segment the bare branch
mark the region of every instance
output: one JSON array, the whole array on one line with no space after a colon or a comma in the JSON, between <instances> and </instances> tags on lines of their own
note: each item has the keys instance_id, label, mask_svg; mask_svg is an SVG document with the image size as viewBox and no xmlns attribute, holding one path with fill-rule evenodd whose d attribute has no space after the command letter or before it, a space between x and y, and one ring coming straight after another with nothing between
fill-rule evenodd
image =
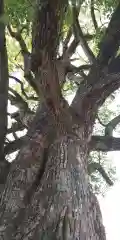
<instances>
[{"instance_id":1,"label":"bare branch","mask_svg":"<svg viewBox=\"0 0 120 240\"><path fill-rule=\"evenodd\" d=\"M100 51L98 57L99 63L103 65L101 67L107 66L107 65L112 58L115 57L115 56L117 52L119 47L120 35L120 3L119 3L116 9L113 14L107 29L105 35L102 40L100 44Z\"/></svg>"},{"instance_id":2,"label":"bare branch","mask_svg":"<svg viewBox=\"0 0 120 240\"><path fill-rule=\"evenodd\" d=\"M114 12L103 40L101 41L100 48L100 52L97 59L98 59L99 64L94 64L88 76L87 80L83 81L80 85L80 87L78 90L78 94L76 94L73 104L76 112L77 110L78 112L78 100L84 99L85 95L88 96L89 94L89 98L94 99L94 107L96 103L99 106L103 103L106 97L110 95L113 91L120 87L120 83L119 79L120 75L120 72L116 71L114 71L114 61L116 61L116 59L114 59L114 55L118 49L119 45L120 33L119 28L120 30L120 23L119 25L120 16L119 11L120 13L120 4L119 2L118 6ZM105 68L105 67L108 63L111 58L112 58L112 60L108 66L107 72ZM113 67L113 72L112 74L111 71L111 63ZM105 69L102 73L101 69ZM87 101L88 97L87 96L85 101ZM81 112L82 109L79 108ZM96 92L96 97L95 94L95 90ZM113 73L117 73L114 75ZM117 68L118 70L118 65Z\"/></svg>"},{"instance_id":3,"label":"bare branch","mask_svg":"<svg viewBox=\"0 0 120 240\"><path fill-rule=\"evenodd\" d=\"M21 49L22 57L23 55L24 65L24 76L25 78L28 82L33 88L38 95L38 91L37 86L35 82L35 80L32 75L31 72L31 55L28 50L27 46L21 34L21 31L15 32L13 32L11 27L12 26L8 25L8 29L11 36L12 37L16 39L17 42L18 40Z\"/></svg>"},{"instance_id":4,"label":"bare branch","mask_svg":"<svg viewBox=\"0 0 120 240\"><path fill-rule=\"evenodd\" d=\"M92 35L88 33L89 34L85 34L84 37L86 41L90 41L96 36L94 34Z\"/></svg>"},{"instance_id":5,"label":"bare branch","mask_svg":"<svg viewBox=\"0 0 120 240\"><path fill-rule=\"evenodd\" d=\"M106 126L100 119L98 114L97 113L97 118L100 124L104 127L106 127Z\"/></svg>"},{"instance_id":6,"label":"bare branch","mask_svg":"<svg viewBox=\"0 0 120 240\"><path fill-rule=\"evenodd\" d=\"M90 150L97 151L101 151L105 152L110 151L120 151L120 138L110 137L103 136L99 136L95 135L97 136L92 136L92 138L90 144Z\"/></svg>"},{"instance_id":7,"label":"bare branch","mask_svg":"<svg viewBox=\"0 0 120 240\"><path fill-rule=\"evenodd\" d=\"M29 54L29 52L25 43L25 41L24 41L20 32L13 32L11 27L12 26L8 25L8 29L11 36L12 37L14 38L19 42L21 49L22 54L27 54L25 53Z\"/></svg>"},{"instance_id":8,"label":"bare branch","mask_svg":"<svg viewBox=\"0 0 120 240\"><path fill-rule=\"evenodd\" d=\"M96 19L94 9L94 0L91 0L91 15L93 23L95 30L99 29L98 28L98 25Z\"/></svg>"},{"instance_id":9,"label":"bare branch","mask_svg":"<svg viewBox=\"0 0 120 240\"><path fill-rule=\"evenodd\" d=\"M68 47L68 44L72 35L72 30L71 27L68 31L67 35L64 41L63 42L63 56L66 51Z\"/></svg>"},{"instance_id":10,"label":"bare branch","mask_svg":"<svg viewBox=\"0 0 120 240\"><path fill-rule=\"evenodd\" d=\"M95 63L96 61L95 57L92 51L89 47L86 40L85 39L79 23L78 18L78 13L76 7L73 7L74 24L75 36L77 36L77 39L81 40L80 41L80 43L84 51L90 62L91 63Z\"/></svg>"},{"instance_id":11,"label":"bare branch","mask_svg":"<svg viewBox=\"0 0 120 240\"><path fill-rule=\"evenodd\" d=\"M10 154L18 150L22 147L25 137L22 137L18 139L10 142L11 143L6 144L5 149L4 147L4 151L5 155Z\"/></svg>"},{"instance_id":12,"label":"bare branch","mask_svg":"<svg viewBox=\"0 0 120 240\"><path fill-rule=\"evenodd\" d=\"M81 40L78 40L75 38L67 49L68 50L64 51L62 58L65 60L68 59L66 60L70 59L70 58L74 53L76 49L76 48L78 45L80 41Z\"/></svg>"},{"instance_id":13,"label":"bare branch","mask_svg":"<svg viewBox=\"0 0 120 240\"><path fill-rule=\"evenodd\" d=\"M12 118L10 119L15 119L13 120L17 121L17 123L21 125L20 113L21 112L17 111L13 113L8 113L8 115Z\"/></svg>"},{"instance_id":14,"label":"bare branch","mask_svg":"<svg viewBox=\"0 0 120 240\"><path fill-rule=\"evenodd\" d=\"M96 104L100 106L109 95L120 86L120 80L119 82L120 77L120 73L116 74L103 74L99 75L99 71L96 70L96 73L95 71L89 75L88 76L86 80L81 82L80 87L77 92L72 104L73 108L77 110L78 112L78 105L80 101L81 100L85 101L90 102L89 99L95 99L91 101L91 107L95 106ZM79 106L80 112L81 110ZM99 82L98 80L99 78ZM96 79L96 83L95 81ZM86 95L86 99L85 97ZM89 104L88 105L89 107Z\"/></svg>"},{"instance_id":15,"label":"bare branch","mask_svg":"<svg viewBox=\"0 0 120 240\"><path fill-rule=\"evenodd\" d=\"M19 131L22 131L26 128L21 124L19 123L21 122L14 122L13 124L12 122L12 127L7 129L7 134L8 134Z\"/></svg>"},{"instance_id":16,"label":"bare branch","mask_svg":"<svg viewBox=\"0 0 120 240\"><path fill-rule=\"evenodd\" d=\"M108 67L108 71L109 75L111 73L119 73L120 71L120 56L116 56L118 57L112 59L109 64Z\"/></svg>"},{"instance_id":17,"label":"bare branch","mask_svg":"<svg viewBox=\"0 0 120 240\"><path fill-rule=\"evenodd\" d=\"M88 174L90 174L96 171L97 170L102 176L108 185L112 186L113 185L113 181L109 178L108 174L106 173L104 169L99 163L95 162L88 164Z\"/></svg>"},{"instance_id":18,"label":"bare branch","mask_svg":"<svg viewBox=\"0 0 120 240\"><path fill-rule=\"evenodd\" d=\"M89 71L91 66L89 65L82 65L79 67L75 67L75 66L71 64L67 66L66 65L65 72L66 74L68 79L74 82L75 82L79 87L82 81L87 79L87 75L83 72L87 70L88 71Z\"/></svg>"},{"instance_id":19,"label":"bare branch","mask_svg":"<svg viewBox=\"0 0 120 240\"><path fill-rule=\"evenodd\" d=\"M14 132L14 129L12 133L12 134L15 140L19 139L18 138L17 134L18 133Z\"/></svg>"},{"instance_id":20,"label":"bare branch","mask_svg":"<svg viewBox=\"0 0 120 240\"><path fill-rule=\"evenodd\" d=\"M28 105L26 101L24 101L24 99L13 89L9 87L9 90L12 94L9 93L9 98L11 102L11 104L16 106L17 107L21 110L27 111L26 110L28 109Z\"/></svg>"},{"instance_id":21,"label":"bare branch","mask_svg":"<svg viewBox=\"0 0 120 240\"><path fill-rule=\"evenodd\" d=\"M67 45L64 49L62 58L66 60L67 58L67 60L71 58L70 57L75 53L77 47L80 43L80 37L79 39L78 35L76 35L68 48ZM89 40L93 39L94 35L86 34L85 36L84 34L84 39L87 41L91 41Z\"/></svg>"},{"instance_id":22,"label":"bare branch","mask_svg":"<svg viewBox=\"0 0 120 240\"><path fill-rule=\"evenodd\" d=\"M105 136L112 136L113 135L113 131L115 128L120 122L120 115L119 115L113 119L106 125L105 130Z\"/></svg>"},{"instance_id":23,"label":"bare branch","mask_svg":"<svg viewBox=\"0 0 120 240\"><path fill-rule=\"evenodd\" d=\"M12 117L19 122L23 124L24 127L28 128L31 123L33 120L35 113L28 107L28 103L25 101L23 99L16 91L10 88L9 87L10 91L15 95L13 95L9 93L9 95L8 96L11 102L11 104L15 105L15 106L20 110L16 112L12 114L11 113L11 117Z\"/></svg>"},{"instance_id":24,"label":"bare branch","mask_svg":"<svg viewBox=\"0 0 120 240\"><path fill-rule=\"evenodd\" d=\"M39 92L37 84L35 79L30 71L29 70L25 76L24 76L26 80L34 90L39 97Z\"/></svg>"},{"instance_id":25,"label":"bare branch","mask_svg":"<svg viewBox=\"0 0 120 240\"><path fill-rule=\"evenodd\" d=\"M84 71L89 71L91 69L91 65L87 64L86 65L82 65L79 67L73 66L75 65L70 64L70 65L66 67L66 73L70 72L75 73L79 73L81 76L81 72L83 74Z\"/></svg>"},{"instance_id":26,"label":"bare branch","mask_svg":"<svg viewBox=\"0 0 120 240\"><path fill-rule=\"evenodd\" d=\"M39 101L38 100L39 98L38 97L30 96L27 95L24 89L23 82L16 77L10 75L10 76L8 77L13 79L21 85L21 91L23 95L24 95L27 100Z\"/></svg>"},{"instance_id":27,"label":"bare branch","mask_svg":"<svg viewBox=\"0 0 120 240\"><path fill-rule=\"evenodd\" d=\"M67 59L68 60L74 53L80 41L79 37L78 40L76 35L74 39L68 48L68 44L73 33L74 25L74 21L73 23L69 30L66 38L63 44L63 54L62 58L65 59ZM77 11L80 12L80 10L81 6L84 1L83 0L78 2L80 3L76 5L78 6L75 5L77 4L72 2L72 7L76 7L75 8L77 7ZM88 34L86 34L85 37L86 40L90 40L94 37L92 35Z\"/></svg>"}]
</instances>

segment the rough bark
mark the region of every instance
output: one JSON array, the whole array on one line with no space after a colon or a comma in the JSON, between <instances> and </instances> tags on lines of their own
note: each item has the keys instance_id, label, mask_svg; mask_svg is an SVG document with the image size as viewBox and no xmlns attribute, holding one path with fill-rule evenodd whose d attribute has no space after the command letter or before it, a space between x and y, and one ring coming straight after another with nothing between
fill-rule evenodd
<instances>
[{"instance_id":1,"label":"rough bark","mask_svg":"<svg viewBox=\"0 0 120 240\"><path fill-rule=\"evenodd\" d=\"M59 138L53 138L52 143L47 149L46 153L44 152L45 144L48 138L44 134L45 143L41 137L42 133L46 130L46 125L44 131L42 127L41 132L39 127L39 132L31 144L28 140L17 159L13 164L7 180L6 187L2 196L1 204L0 225L0 235L1 239L9 240L46 239L85 239L102 240L106 239L104 228L102 224L101 214L97 200L93 193L89 183L87 172L87 159L88 153L86 141L83 137L82 129L79 129L79 138L72 134L68 134L63 136L59 136ZM47 132L51 129L48 127Z\"/></svg>"},{"instance_id":2,"label":"rough bark","mask_svg":"<svg viewBox=\"0 0 120 240\"><path fill-rule=\"evenodd\" d=\"M7 129L7 112L8 94L8 83L9 85L8 76L8 61L6 47L5 29L5 25L2 19L2 17L4 13L4 1L2 0L0 2L0 191L3 189L4 185L9 169L9 165L7 161L5 161L5 157L4 148L5 140Z\"/></svg>"},{"instance_id":3,"label":"rough bark","mask_svg":"<svg viewBox=\"0 0 120 240\"><path fill-rule=\"evenodd\" d=\"M43 107L39 107L33 122L24 141L24 144L16 159L12 164L1 199L0 208L0 239L9 240L35 240L49 239L70 240L74 240L78 239L83 240L105 240L106 238L98 202L90 187L87 170L87 162L93 126L98 108L109 94L120 85L118 82L119 75L110 78L110 74L106 76L96 64L92 68L86 79L82 82L81 86L78 90L71 107L66 104L61 93L59 75L56 68L56 51L59 44L59 38L60 16L63 16L67 1L62 1L58 0L54 0L41 1L42 6L40 9L40 1L37 1L37 8L33 34L33 61L32 69L37 79L38 94L42 93ZM103 55L97 56L99 60L104 58L104 51L101 50ZM79 28L79 23L76 18L77 27ZM87 47L85 41L83 47Z\"/></svg>"},{"instance_id":4,"label":"rough bark","mask_svg":"<svg viewBox=\"0 0 120 240\"><path fill-rule=\"evenodd\" d=\"M7 110L8 92L8 63L6 47L5 32L5 25L3 21L1 20L0 21L0 161L3 161L4 159L4 144L7 128ZM4 1L2 0L0 2L0 18L2 19L2 15L4 14Z\"/></svg>"}]
</instances>

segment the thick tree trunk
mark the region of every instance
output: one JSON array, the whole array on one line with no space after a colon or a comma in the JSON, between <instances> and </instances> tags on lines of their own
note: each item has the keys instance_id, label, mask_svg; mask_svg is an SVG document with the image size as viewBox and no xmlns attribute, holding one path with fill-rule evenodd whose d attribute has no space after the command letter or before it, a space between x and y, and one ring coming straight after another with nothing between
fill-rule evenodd
<instances>
[{"instance_id":1,"label":"thick tree trunk","mask_svg":"<svg viewBox=\"0 0 120 240\"><path fill-rule=\"evenodd\" d=\"M8 95L8 87L9 83L8 78L8 61L6 47L5 29L5 25L2 19L2 17L4 13L4 1L2 0L0 2L0 192L1 192L4 186L3 185L5 182L9 169L9 165L7 161L5 161L5 157L4 150L5 140L7 129L7 113Z\"/></svg>"},{"instance_id":2,"label":"thick tree trunk","mask_svg":"<svg viewBox=\"0 0 120 240\"><path fill-rule=\"evenodd\" d=\"M61 92L59 75L56 66L56 50L59 43L58 39L60 24L59 20L65 12L67 1L62 1L62 6L60 0L52 1L43 1L40 8L40 1L37 1L37 9L35 23L35 28L33 32L33 60L37 65L32 67L37 78L37 83L38 89L43 98L44 104L38 111L30 129L27 134L25 142L16 159L12 164L6 183L4 191L2 195L0 206L0 240L44 240L42 239L57 240L105 240L106 238L98 202L90 186L87 171L87 161L89 150L89 143L96 112L97 111L102 91L95 91L96 89L91 90L91 86L88 88L83 86L83 90L79 104L79 109L80 115L76 109L76 97L73 105L75 105L74 110L65 103ZM95 73L90 75L91 79L99 76Z\"/></svg>"},{"instance_id":3,"label":"thick tree trunk","mask_svg":"<svg viewBox=\"0 0 120 240\"><path fill-rule=\"evenodd\" d=\"M94 239L105 239L104 230L101 220L101 216L98 204L95 197L91 191L86 170L85 161L86 163L85 154L82 147L80 147L80 142L77 138L70 136L65 136L60 139L56 140L49 150L49 155L44 174L39 185L30 205L27 208L24 221L19 229L22 233L25 239ZM31 219L35 219L34 226ZM15 236L17 240L17 238L20 234Z\"/></svg>"},{"instance_id":4,"label":"thick tree trunk","mask_svg":"<svg viewBox=\"0 0 120 240\"><path fill-rule=\"evenodd\" d=\"M93 193L89 183L87 171L87 166L88 148L86 140L83 133L83 127L79 128L79 138L73 133L56 136L55 133L54 120L42 110L38 111L32 127L28 133L24 147L20 152L17 158L13 163L7 180L4 192L2 196L0 216L0 239L9 240L24 240L61 239L65 240L70 239L91 240L106 240L104 228L102 224L101 214L97 200Z\"/></svg>"}]
</instances>

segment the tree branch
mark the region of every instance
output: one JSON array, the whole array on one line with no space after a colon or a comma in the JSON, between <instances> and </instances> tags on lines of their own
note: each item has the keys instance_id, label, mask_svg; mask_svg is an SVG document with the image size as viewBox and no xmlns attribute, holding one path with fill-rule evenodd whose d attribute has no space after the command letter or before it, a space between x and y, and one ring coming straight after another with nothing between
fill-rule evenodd
<instances>
[{"instance_id":1,"label":"tree branch","mask_svg":"<svg viewBox=\"0 0 120 240\"><path fill-rule=\"evenodd\" d=\"M17 121L18 124L21 124L20 114L19 110L13 113L8 113L8 115L12 118L10 119L15 119L13 120Z\"/></svg>"},{"instance_id":2,"label":"tree branch","mask_svg":"<svg viewBox=\"0 0 120 240\"><path fill-rule=\"evenodd\" d=\"M107 66L107 65L112 58L115 57L116 54L119 48L120 36L120 3L119 3L116 9L113 14L107 29L105 34L100 44L100 50L98 56L99 63L101 64L101 67Z\"/></svg>"},{"instance_id":3,"label":"tree branch","mask_svg":"<svg viewBox=\"0 0 120 240\"><path fill-rule=\"evenodd\" d=\"M81 40L78 40L75 38L70 45L66 50L67 51L64 51L62 58L65 60L71 59L70 58L74 53L80 41Z\"/></svg>"},{"instance_id":4,"label":"tree branch","mask_svg":"<svg viewBox=\"0 0 120 240\"><path fill-rule=\"evenodd\" d=\"M75 66L71 64L70 65L66 67L66 73L70 72L75 73L79 73L81 76L81 72L82 73L85 71L89 71L91 69L91 65L89 64L82 65L78 67Z\"/></svg>"},{"instance_id":5,"label":"tree branch","mask_svg":"<svg viewBox=\"0 0 120 240\"><path fill-rule=\"evenodd\" d=\"M108 67L108 71L109 75L111 73L119 73L120 71L120 56L116 56L118 57L112 59L109 64Z\"/></svg>"},{"instance_id":6,"label":"tree branch","mask_svg":"<svg viewBox=\"0 0 120 240\"><path fill-rule=\"evenodd\" d=\"M63 42L63 55L64 55L68 48L68 44L72 35L72 30L73 29L69 28L67 35L64 41Z\"/></svg>"},{"instance_id":7,"label":"tree branch","mask_svg":"<svg viewBox=\"0 0 120 240\"><path fill-rule=\"evenodd\" d=\"M101 151L105 152L112 151L120 151L120 138L111 137L99 136L95 135L97 136L92 136L92 139L89 145L90 149L90 151ZM21 137L20 139L13 141L7 144L6 143L5 150L4 149L5 153L5 154L9 154L20 149L23 143L23 141L25 137Z\"/></svg>"},{"instance_id":8,"label":"tree branch","mask_svg":"<svg viewBox=\"0 0 120 240\"><path fill-rule=\"evenodd\" d=\"M86 105L86 106L93 108L94 106L97 110L97 107L100 107L108 96L114 91L120 87L120 80L119 82L120 77L120 73L114 74L99 75L99 71L96 70L96 73L95 71L89 75L87 77L84 81L82 81L78 90L74 98L72 104L73 109L74 107L75 112L78 112L78 108L80 113L85 109L80 109L83 108L85 103ZM98 80L99 78L99 82ZM96 79L96 83L95 81ZM90 100L91 98L91 102ZM92 115L92 112L91 113Z\"/></svg>"},{"instance_id":9,"label":"tree branch","mask_svg":"<svg viewBox=\"0 0 120 240\"><path fill-rule=\"evenodd\" d=\"M94 105L97 104L102 104L107 96L108 96L115 90L120 86L119 82L120 72L113 71L111 75L111 67L110 65L114 66L114 59L115 61L114 56L119 47L120 33L120 13L120 4L119 2L118 6L113 14L105 35L100 44L100 52L98 55L97 59L99 63L98 65L94 64L91 69L90 73L88 75L87 79L81 83L73 102L73 106L74 106L76 112L78 112L78 98L80 102L83 99L85 99L85 96L89 95L89 97L94 98ZM106 71L102 72L101 69L102 69L106 66L111 58L113 59L108 66L108 74L106 74ZM95 97L95 89L98 91L97 89L99 89L98 96L97 97L97 93ZM80 111L82 111L83 110L79 107ZM87 97L85 101L89 98ZM114 75L113 73L117 73ZM99 95L100 93L101 95L100 97ZM101 100L100 99L101 96Z\"/></svg>"},{"instance_id":10,"label":"tree branch","mask_svg":"<svg viewBox=\"0 0 120 240\"><path fill-rule=\"evenodd\" d=\"M73 33L74 25L74 21L68 32L68 34L64 42L63 47L63 54L62 58L65 59L69 59L74 53L80 41L80 40L81 39L77 38L77 34L74 39L68 48L68 44ZM81 6L84 1L85 0L81 0L80 2L79 0L79 4L78 2L76 7L76 3L73 3L72 1L72 8L77 8L77 11L80 12L80 10ZM93 37L93 35L87 34L83 37L85 37L86 41L91 40Z\"/></svg>"},{"instance_id":11,"label":"tree branch","mask_svg":"<svg viewBox=\"0 0 120 240\"><path fill-rule=\"evenodd\" d=\"M15 32L13 32L11 27L12 26L8 25L8 29L11 36L12 37L16 39L16 42L17 40L20 46L21 50L21 52L23 57L24 63L24 76L27 81L33 88L38 95L38 91L37 86L35 82L35 80L32 75L31 72L31 55L28 50L27 46L21 34L21 31Z\"/></svg>"},{"instance_id":12,"label":"tree branch","mask_svg":"<svg viewBox=\"0 0 120 240\"><path fill-rule=\"evenodd\" d=\"M12 153L18 150L22 147L24 142L25 137L26 136L22 137L7 144L6 145L4 148L4 151L5 155L11 154Z\"/></svg>"},{"instance_id":13,"label":"tree branch","mask_svg":"<svg viewBox=\"0 0 120 240\"><path fill-rule=\"evenodd\" d=\"M99 29L98 28L98 25L96 19L94 9L94 0L91 0L91 15L93 23L95 30Z\"/></svg>"},{"instance_id":14,"label":"tree branch","mask_svg":"<svg viewBox=\"0 0 120 240\"><path fill-rule=\"evenodd\" d=\"M12 26L8 25L8 30L12 38L14 38L19 42L21 49L22 54L24 55L25 54L29 54L29 52L25 43L25 42L22 37L21 32L13 32L11 27Z\"/></svg>"},{"instance_id":15,"label":"tree branch","mask_svg":"<svg viewBox=\"0 0 120 240\"><path fill-rule=\"evenodd\" d=\"M108 123L105 128L105 136L112 136L113 135L113 131L115 128L120 122L120 115L117 116Z\"/></svg>"},{"instance_id":16,"label":"tree branch","mask_svg":"<svg viewBox=\"0 0 120 240\"><path fill-rule=\"evenodd\" d=\"M98 114L97 113L97 118L100 124L104 127L106 127L106 126L100 119Z\"/></svg>"},{"instance_id":17,"label":"tree branch","mask_svg":"<svg viewBox=\"0 0 120 240\"><path fill-rule=\"evenodd\" d=\"M93 163L88 164L88 173L89 175L97 170L102 176L108 185L112 186L113 185L113 181L109 178L108 174L106 173L104 169L100 164L96 162L91 162Z\"/></svg>"},{"instance_id":18,"label":"tree branch","mask_svg":"<svg viewBox=\"0 0 120 240\"><path fill-rule=\"evenodd\" d=\"M94 137L93 135L90 143L90 150L93 151L101 151L105 152L110 151L120 151L120 138L110 137L103 136L99 136L95 135Z\"/></svg>"},{"instance_id":19,"label":"tree branch","mask_svg":"<svg viewBox=\"0 0 120 240\"><path fill-rule=\"evenodd\" d=\"M24 89L23 82L16 77L10 75L10 76L8 77L13 79L21 85L21 91L23 95L24 95L27 100L39 101L38 100L39 98L38 97L30 96L27 95Z\"/></svg>"},{"instance_id":20,"label":"tree branch","mask_svg":"<svg viewBox=\"0 0 120 240\"><path fill-rule=\"evenodd\" d=\"M9 93L9 98L11 102L11 104L17 106L15 107L19 108L20 111L24 111L22 110L26 111L28 108L28 103L25 101L24 100L15 90L9 87L9 90L12 94Z\"/></svg>"},{"instance_id":21,"label":"tree branch","mask_svg":"<svg viewBox=\"0 0 120 240\"><path fill-rule=\"evenodd\" d=\"M79 39L81 45L84 51L90 62L91 63L97 62L96 61L95 57L92 51L89 47L86 40L85 39L83 33L79 24L78 17L78 13L76 7L73 7L73 13L74 23L75 37L76 35L78 40Z\"/></svg>"},{"instance_id":22,"label":"tree branch","mask_svg":"<svg viewBox=\"0 0 120 240\"><path fill-rule=\"evenodd\" d=\"M21 124L19 123L21 122L14 122L12 125L12 127L7 129L7 134L8 134L19 131L22 131L26 128Z\"/></svg>"},{"instance_id":23,"label":"tree branch","mask_svg":"<svg viewBox=\"0 0 120 240\"><path fill-rule=\"evenodd\" d=\"M68 40L66 37L65 41L66 39L64 48L63 52L62 59L66 60L65 61L69 59L70 59L70 57L74 54L77 47L80 43L80 39L77 35L75 36L74 37L74 38L69 47L65 44L67 43L68 44L67 40L68 42ZM83 38L87 41L86 42L91 40L92 38L93 40L94 35L87 34L83 36L85 37Z\"/></svg>"}]
</instances>

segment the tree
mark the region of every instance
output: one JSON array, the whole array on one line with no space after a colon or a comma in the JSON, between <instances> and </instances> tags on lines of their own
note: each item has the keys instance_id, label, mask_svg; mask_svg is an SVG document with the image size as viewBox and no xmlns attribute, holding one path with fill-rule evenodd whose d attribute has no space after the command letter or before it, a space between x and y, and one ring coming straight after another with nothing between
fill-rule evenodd
<instances>
[{"instance_id":1,"label":"tree","mask_svg":"<svg viewBox=\"0 0 120 240\"><path fill-rule=\"evenodd\" d=\"M21 96L14 88L10 88L8 93L8 81L7 58L5 43L5 17L3 5L3 1L1 0L0 39L1 46L0 51L1 63L0 68L2 81L0 86L4 99L1 96L1 102L6 107L0 108L1 126L0 142L1 162L1 183L4 184L4 191L1 190L0 233L0 238L5 240L50 239L85 239L102 240L106 239L98 202L89 183L88 172L89 167L93 170L97 169L102 172L105 179L111 184L109 178L100 165L92 164L88 164L89 153L93 150L103 151L116 150L120 149L120 140L112 136L113 130L119 122L119 115L105 126L105 136L92 135L93 127L100 108L108 96L120 87L119 76L119 65L120 59L118 54L120 33L119 29L120 15L120 4L115 4L112 9L108 8L108 12L112 15L106 30L99 27L95 14L95 6L99 3L92 1L77 1L45 0L47 1L40 0L32 2L19 0L16 7L13 1L6 1L5 9L8 14L13 19L7 23L7 28L11 36L19 43L21 55L24 63L24 82L11 75L21 86ZM91 16L95 30L94 34L85 32L79 21L79 12L87 8L86 3L91 9ZM70 106L64 98L62 93L68 77L72 76L73 81L77 86L76 94ZM71 58L79 45L81 45L87 57L87 64L80 65L79 67L73 65ZM7 100L18 107L18 111L9 115L16 120L11 128L6 129L7 115ZM96 55L90 47L89 41L97 38L100 34L101 40L98 46L98 54ZM21 150L12 164L8 164L6 160L6 155L11 153L19 149ZM32 20L32 48L31 53L25 41L25 33L30 34L31 28L31 18ZM38 102L37 111L33 112L25 99ZM24 137L18 138L15 132L28 128L27 134ZM6 142L5 136L11 132L14 134L15 140L11 142ZM33 96L25 94L26 81L30 85L29 91L35 92ZM31 9L25 8L25 13L17 11L19 8L23 9L29 3ZM66 22L71 13L70 21ZM62 51L60 47L62 44Z\"/></svg>"}]
</instances>

